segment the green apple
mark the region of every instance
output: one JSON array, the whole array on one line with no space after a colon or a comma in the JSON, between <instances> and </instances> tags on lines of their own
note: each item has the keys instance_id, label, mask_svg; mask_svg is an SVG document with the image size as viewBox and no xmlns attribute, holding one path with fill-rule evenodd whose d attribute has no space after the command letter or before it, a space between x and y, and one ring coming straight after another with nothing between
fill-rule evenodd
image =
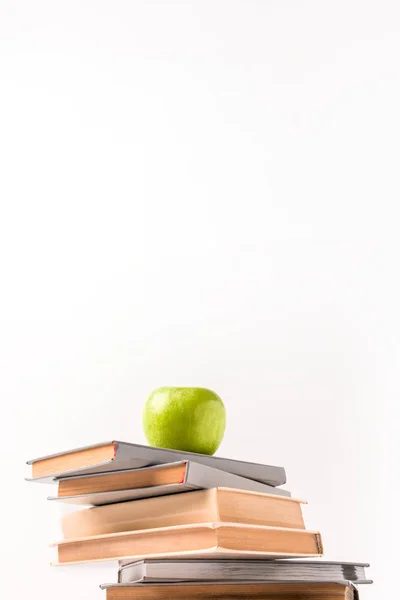
<instances>
[{"instance_id":1,"label":"green apple","mask_svg":"<svg viewBox=\"0 0 400 600\"><path fill-rule=\"evenodd\" d=\"M162 387L152 391L145 405L143 413L143 426L148 443L153 446L184 451L213 455L218 448L223 438L226 422L226 417L224 403L218 395L209 389L194 387Z\"/></svg>"}]
</instances>

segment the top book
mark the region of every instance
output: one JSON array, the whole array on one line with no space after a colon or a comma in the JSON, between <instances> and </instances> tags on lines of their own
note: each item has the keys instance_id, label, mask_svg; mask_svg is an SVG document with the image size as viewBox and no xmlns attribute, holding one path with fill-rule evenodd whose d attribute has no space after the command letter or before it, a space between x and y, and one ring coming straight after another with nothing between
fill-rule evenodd
<instances>
[{"instance_id":1,"label":"top book","mask_svg":"<svg viewBox=\"0 0 400 600\"><path fill-rule=\"evenodd\" d=\"M286 483L286 476L284 468L236 460L214 456L178 451L118 441L111 441L71 450L27 461L32 467L32 481L55 482L58 478L77 474L102 473L108 471L137 468L177 461L190 461L195 462L276 487Z\"/></svg>"}]
</instances>

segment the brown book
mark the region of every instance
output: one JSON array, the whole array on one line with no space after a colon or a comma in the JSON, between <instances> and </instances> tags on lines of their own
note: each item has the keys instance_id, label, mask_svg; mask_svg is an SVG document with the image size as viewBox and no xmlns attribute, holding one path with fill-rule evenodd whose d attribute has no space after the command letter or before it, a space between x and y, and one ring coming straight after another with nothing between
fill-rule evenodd
<instances>
[{"instance_id":1,"label":"brown book","mask_svg":"<svg viewBox=\"0 0 400 600\"><path fill-rule=\"evenodd\" d=\"M356 589L352 586L339 583L262 583L250 584L245 582L225 583L215 583L207 584L203 582L196 584L142 584L130 585L113 584L100 586L106 590L106 600L169 600L177 598L188 599L216 600L224 598L235 599L244 598L270 600L309 600L356 600L358 597Z\"/></svg>"},{"instance_id":2,"label":"brown book","mask_svg":"<svg viewBox=\"0 0 400 600\"><path fill-rule=\"evenodd\" d=\"M83 476L67 477L58 481L58 498L63 497L124 490L176 484L181 484L185 481L187 465L188 464L184 462L155 466L148 468L124 470Z\"/></svg>"},{"instance_id":3,"label":"brown book","mask_svg":"<svg viewBox=\"0 0 400 600\"><path fill-rule=\"evenodd\" d=\"M214 521L301 529L305 528L301 508L302 501L286 497L226 488L212 488L212 489L193 491L177 494L100 506L65 514L62 519L62 530L64 538L77 538L145 529L193 524Z\"/></svg>"},{"instance_id":4,"label":"brown book","mask_svg":"<svg viewBox=\"0 0 400 600\"><path fill-rule=\"evenodd\" d=\"M97 506L119 502L172 494L216 487L239 489L283 496L291 496L289 491L278 488L208 466L199 463L188 461L181 461L176 463L172 463L136 469L130 469L93 474L70 476L58 479L58 495L48 499L72 504Z\"/></svg>"},{"instance_id":5,"label":"brown book","mask_svg":"<svg viewBox=\"0 0 400 600\"><path fill-rule=\"evenodd\" d=\"M63 540L57 543L59 564L104 560L116 560L154 558L230 558L295 557L320 556L323 552L320 533L297 529L228 523L214 522L124 532L74 539Z\"/></svg>"},{"instance_id":6,"label":"brown book","mask_svg":"<svg viewBox=\"0 0 400 600\"><path fill-rule=\"evenodd\" d=\"M257 481L273 486L279 486L285 484L286 480L285 470L281 467L272 466L207 455L128 443L114 440L108 442L92 445L38 458L28 461L32 468L32 477L34 481L53 481L59 477L126 469L139 468L154 465L182 461L191 461Z\"/></svg>"}]
</instances>

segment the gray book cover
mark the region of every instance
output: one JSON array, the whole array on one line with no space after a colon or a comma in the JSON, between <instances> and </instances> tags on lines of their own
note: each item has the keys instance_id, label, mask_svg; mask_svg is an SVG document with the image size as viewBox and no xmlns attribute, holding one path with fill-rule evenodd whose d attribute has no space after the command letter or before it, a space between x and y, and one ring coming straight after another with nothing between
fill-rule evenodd
<instances>
[{"instance_id":1,"label":"gray book cover","mask_svg":"<svg viewBox=\"0 0 400 600\"><path fill-rule=\"evenodd\" d=\"M235 581L264 582L329 582L338 581L360 584L373 583L366 576L365 570L370 564L364 563L336 562L316 560L217 560L180 560L176 559L156 560L148 559L125 564L119 568L118 581L121 584L140 583L144 584L149 583L204 582L213 582L220 581L231 582Z\"/></svg>"},{"instance_id":2,"label":"gray book cover","mask_svg":"<svg viewBox=\"0 0 400 600\"><path fill-rule=\"evenodd\" d=\"M104 462L94 465L57 473L47 476L27 479L31 481L52 482L58 477L69 475L75 475L87 473L98 473L115 470L138 468L159 464L182 461L190 461L212 467L273 486L278 486L286 484L286 476L284 467L272 466L220 457L160 448L118 441L110 441L101 443L30 460L27 464L32 465L36 462L47 459L65 456L71 453L89 450L113 444L115 449L113 458Z\"/></svg>"},{"instance_id":3,"label":"gray book cover","mask_svg":"<svg viewBox=\"0 0 400 600\"><path fill-rule=\"evenodd\" d=\"M216 487L223 487L290 497L290 492L281 488L276 488L259 482L198 463L183 461L184 462L171 463L167 466L186 465L185 478L182 483L176 484L159 485L145 488L123 489L123 490L59 497L49 496L48 500L77 505L90 505L97 506L119 502L153 497ZM88 478L98 476L98 474L90 474L61 478L57 481L76 480L84 477ZM138 470L140 471L159 468L159 465ZM133 470L123 470L118 472L128 472Z\"/></svg>"}]
</instances>

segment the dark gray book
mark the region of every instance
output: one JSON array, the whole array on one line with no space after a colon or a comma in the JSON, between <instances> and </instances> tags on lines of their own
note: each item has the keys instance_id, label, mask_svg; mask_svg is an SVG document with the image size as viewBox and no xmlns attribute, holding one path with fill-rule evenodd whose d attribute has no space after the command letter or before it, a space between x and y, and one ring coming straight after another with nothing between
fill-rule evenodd
<instances>
[{"instance_id":1,"label":"dark gray book","mask_svg":"<svg viewBox=\"0 0 400 600\"><path fill-rule=\"evenodd\" d=\"M189 581L195 582L218 581L291 582L311 581L315 582L332 581L350 581L357 584L373 583L366 576L365 569L370 565L366 563L359 563L300 560L187 560L172 559L160 560L148 559L125 564L119 568L118 579L119 584L148 583L167 583Z\"/></svg>"},{"instance_id":2,"label":"dark gray book","mask_svg":"<svg viewBox=\"0 0 400 600\"><path fill-rule=\"evenodd\" d=\"M110 441L43 457L27 461L32 467L32 476L30 481L52 482L57 478L68 475L75 475L87 473L98 473L116 470L138 468L159 464L181 461L189 461L212 467L275 487L286 483L286 475L283 467L272 466L220 457L153 447L117 441Z\"/></svg>"},{"instance_id":3,"label":"dark gray book","mask_svg":"<svg viewBox=\"0 0 400 600\"><path fill-rule=\"evenodd\" d=\"M261 493L290 497L290 492L281 488L277 488L259 482L198 463L184 461L143 468L108 472L100 474L90 474L60 478L58 496L49 497L48 500L77 505L90 505L97 506L125 501L161 496L196 490L218 487L230 488ZM141 481L148 482L146 487L140 486ZM163 485L156 485L157 481L164 481ZM122 488L112 490L113 486ZM86 493L77 493L83 489Z\"/></svg>"}]
</instances>

